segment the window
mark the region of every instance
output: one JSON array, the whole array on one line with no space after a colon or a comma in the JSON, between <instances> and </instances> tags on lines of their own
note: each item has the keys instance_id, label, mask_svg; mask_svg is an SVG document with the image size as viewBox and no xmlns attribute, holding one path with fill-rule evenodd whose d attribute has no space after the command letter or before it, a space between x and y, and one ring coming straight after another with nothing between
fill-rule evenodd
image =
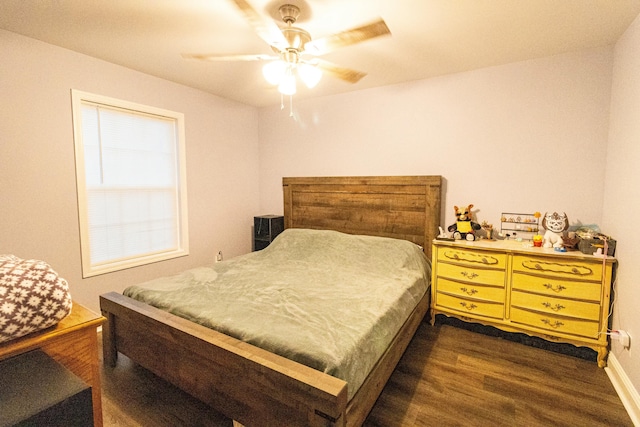
<instances>
[{"instance_id":1,"label":"window","mask_svg":"<svg viewBox=\"0 0 640 427\"><path fill-rule=\"evenodd\" d=\"M188 251L184 126L183 114L72 90L75 151L83 277L87 277L186 255Z\"/></svg>"}]
</instances>

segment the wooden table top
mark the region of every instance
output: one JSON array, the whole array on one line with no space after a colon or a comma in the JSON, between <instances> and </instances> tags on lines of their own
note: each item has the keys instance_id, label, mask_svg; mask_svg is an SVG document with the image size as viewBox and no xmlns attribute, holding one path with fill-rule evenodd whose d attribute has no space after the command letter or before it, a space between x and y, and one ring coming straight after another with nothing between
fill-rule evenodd
<instances>
[{"instance_id":1,"label":"wooden table top","mask_svg":"<svg viewBox=\"0 0 640 427\"><path fill-rule=\"evenodd\" d=\"M95 313L79 304L74 301L71 313L56 325L37 332L32 333L16 339L0 344L0 359L4 359L34 349L38 348L44 343L54 338L68 334L75 331L89 327L99 327L106 319L100 315Z\"/></svg>"}]
</instances>

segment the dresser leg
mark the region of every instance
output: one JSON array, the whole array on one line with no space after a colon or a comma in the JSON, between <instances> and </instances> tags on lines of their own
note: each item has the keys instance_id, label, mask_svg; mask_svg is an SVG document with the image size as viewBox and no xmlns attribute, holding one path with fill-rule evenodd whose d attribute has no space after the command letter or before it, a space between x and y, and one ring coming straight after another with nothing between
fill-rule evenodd
<instances>
[{"instance_id":1,"label":"dresser leg","mask_svg":"<svg viewBox=\"0 0 640 427\"><path fill-rule=\"evenodd\" d=\"M601 346L603 347L599 347L597 351L598 351L597 362L599 367L602 368L606 367L607 365L608 348L605 346Z\"/></svg>"}]
</instances>

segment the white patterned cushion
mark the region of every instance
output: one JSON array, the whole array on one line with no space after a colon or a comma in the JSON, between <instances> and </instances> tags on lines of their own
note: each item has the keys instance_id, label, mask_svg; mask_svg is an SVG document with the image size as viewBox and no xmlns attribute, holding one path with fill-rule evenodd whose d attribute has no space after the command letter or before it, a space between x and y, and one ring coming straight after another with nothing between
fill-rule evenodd
<instances>
[{"instance_id":1,"label":"white patterned cushion","mask_svg":"<svg viewBox=\"0 0 640 427\"><path fill-rule=\"evenodd\" d=\"M38 260L24 260L12 255L0 255L0 342L8 341L57 324L70 313L72 306L72 301L69 291L67 281L59 276L46 262Z\"/></svg>"}]
</instances>

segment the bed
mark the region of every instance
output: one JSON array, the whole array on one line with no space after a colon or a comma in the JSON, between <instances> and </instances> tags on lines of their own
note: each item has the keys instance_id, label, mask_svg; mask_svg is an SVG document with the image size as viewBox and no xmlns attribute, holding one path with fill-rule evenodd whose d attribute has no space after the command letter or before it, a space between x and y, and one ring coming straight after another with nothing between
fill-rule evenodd
<instances>
[{"instance_id":1,"label":"bed","mask_svg":"<svg viewBox=\"0 0 640 427\"><path fill-rule=\"evenodd\" d=\"M274 425L355 426L362 424L426 313L429 305L429 292L420 292L398 327L398 332L389 337L380 357L372 362L372 368L356 380L345 380L321 371L323 367L315 369L279 354L280 345L270 350L256 346L252 339L240 340L232 330L217 331L180 316L118 293L109 293L100 297L101 311L108 321L103 328L104 363L115 366L118 353L122 353L159 376L164 378L233 419L247 426ZM430 243L437 233L440 216L441 176L415 176L411 177L355 177L283 178L285 226L283 241L289 242L291 236L325 235L326 230L340 237L343 233L360 236L366 247L371 236L407 240L424 248L426 257L430 259ZM161 285L154 281L141 288L133 288L133 295ZM346 316L334 302L334 316ZM269 247L256 257L265 257L270 254ZM326 262L318 253L307 256ZM183 274L204 274L204 270L198 270ZM257 255L247 253L246 258L253 260ZM280 237L271 244L277 247Z\"/></svg>"}]
</instances>

